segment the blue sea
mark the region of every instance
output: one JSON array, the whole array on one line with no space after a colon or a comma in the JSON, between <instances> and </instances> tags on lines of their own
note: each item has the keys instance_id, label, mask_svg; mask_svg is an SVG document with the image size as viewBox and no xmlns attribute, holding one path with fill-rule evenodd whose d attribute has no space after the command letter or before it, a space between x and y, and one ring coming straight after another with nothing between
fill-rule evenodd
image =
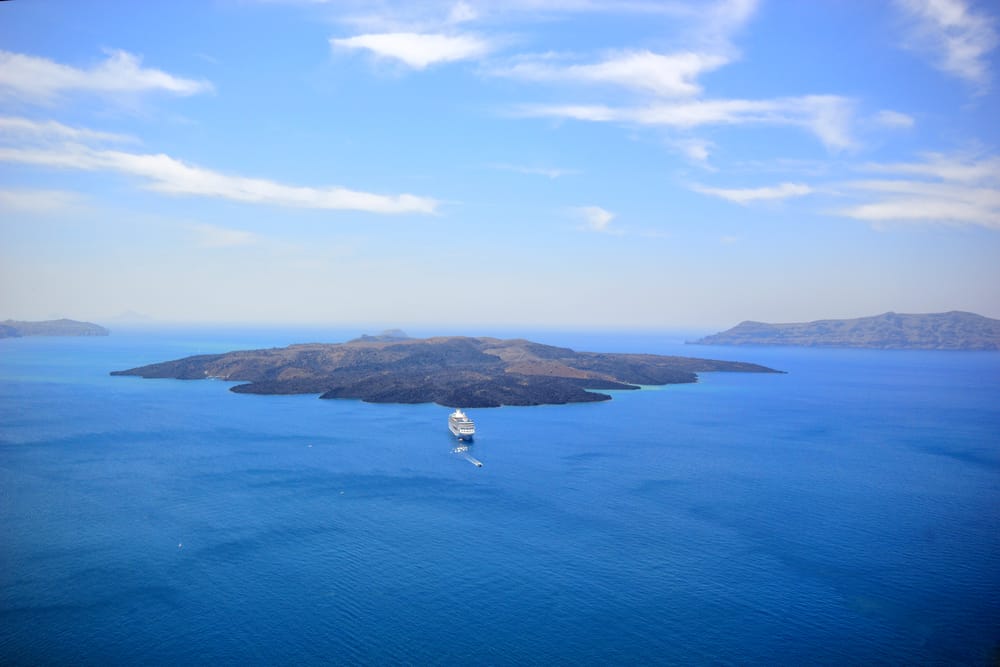
<instances>
[{"instance_id":1,"label":"blue sea","mask_svg":"<svg viewBox=\"0 0 1000 667\"><path fill-rule=\"evenodd\" d=\"M107 338L0 339L0 665L348 664L483 665L730 664L995 664L1000 654L1000 353L696 347L666 335L544 332L527 336L540 342L596 351L639 351L751 361L782 369L788 374L703 374L699 383L616 392L612 401L594 404L471 410L478 432L470 454L485 464L479 469L458 453L445 424L449 409L435 405L378 405L305 396L254 396L229 393L230 383L109 377L108 372L183 356L320 340L341 342L357 332L168 329L118 332Z\"/></svg>"}]
</instances>

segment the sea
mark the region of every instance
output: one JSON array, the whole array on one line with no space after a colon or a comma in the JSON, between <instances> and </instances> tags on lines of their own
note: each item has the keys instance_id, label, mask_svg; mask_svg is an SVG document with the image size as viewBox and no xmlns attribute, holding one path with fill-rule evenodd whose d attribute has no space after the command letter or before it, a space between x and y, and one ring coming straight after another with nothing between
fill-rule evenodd
<instances>
[{"instance_id":1,"label":"sea","mask_svg":"<svg viewBox=\"0 0 1000 667\"><path fill-rule=\"evenodd\" d=\"M0 665L351 665L988 665L1000 662L1000 353L693 346L666 332L518 332L538 342L594 351L678 354L761 363L785 374L705 373L697 383L619 391L604 403L469 410L478 430L469 452L457 452L444 407L230 393L228 382L111 377L108 372L190 355L318 341L341 342L363 331L270 329L149 328L119 331L102 338L25 338L0 341Z\"/></svg>"}]
</instances>

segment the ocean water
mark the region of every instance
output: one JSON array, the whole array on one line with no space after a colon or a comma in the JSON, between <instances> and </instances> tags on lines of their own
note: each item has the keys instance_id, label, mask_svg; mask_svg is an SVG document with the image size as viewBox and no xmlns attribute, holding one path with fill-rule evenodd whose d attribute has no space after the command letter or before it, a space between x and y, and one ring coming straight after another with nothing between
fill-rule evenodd
<instances>
[{"instance_id":1,"label":"ocean water","mask_svg":"<svg viewBox=\"0 0 1000 667\"><path fill-rule=\"evenodd\" d=\"M109 371L187 355L322 339L317 332L173 330L95 337L0 340L0 664L782 664L994 664L1000 654L1000 354L978 353L694 347L651 335L544 333L531 338L581 349L673 353L758 362L788 371L786 375L703 374L700 383L615 393L613 401L596 404L474 410L478 469L460 455L446 427L447 408L233 394L226 383L109 377Z\"/></svg>"}]
</instances>

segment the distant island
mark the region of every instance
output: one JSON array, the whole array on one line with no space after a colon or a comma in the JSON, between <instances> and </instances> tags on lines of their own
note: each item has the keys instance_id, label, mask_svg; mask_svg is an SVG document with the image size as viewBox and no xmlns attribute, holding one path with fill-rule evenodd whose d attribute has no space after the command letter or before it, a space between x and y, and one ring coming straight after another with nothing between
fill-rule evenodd
<instances>
[{"instance_id":1,"label":"distant island","mask_svg":"<svg viewBox=\"0 0 1000 667\"><path fill-rule=\"evenodd\" d=\"M110 334L108 330L96 324L66 319L43 321L24 321L6 320L0 323L0 338L35 336L106 336Z\"/></svg>"},{"instance_id":2,"label":"distant island","mask_svg":"<svg viewBox=\"0 0 1000 667\"><path fill-rule=\"evenodd\" d=\"M699 339L692 344L715 345L780 345L865 348L881 349L966 350L1000 350L1000 321L968 312L954 311L945 313L923 314L899 314L891 312L875 316L841 320L822 320L805 323L771 324L751 321L746 321L726 331Z\"/></svg>"},{"instance_id":3,"label":"distant island","mask_svg":"<svg viewBox=\"0 0 1000 667\"><path fill-rule=\"evenodd\" d=\"M770 373L781 372L751 363L644 354L615 354L582 352L528 341L462 337L411 338L395 331L336 344L298 344L290 347L195 356L110 373L148 378L216 379L246 383L230 387L233 392L259 394L320 394L320 398L358 399L376 403L437 403L445 406L469 408L573 403L609 400L610 396L589 390L637 389L641 386L696 382L698 372L720 371Z\"/></svg>"}]
</instances>

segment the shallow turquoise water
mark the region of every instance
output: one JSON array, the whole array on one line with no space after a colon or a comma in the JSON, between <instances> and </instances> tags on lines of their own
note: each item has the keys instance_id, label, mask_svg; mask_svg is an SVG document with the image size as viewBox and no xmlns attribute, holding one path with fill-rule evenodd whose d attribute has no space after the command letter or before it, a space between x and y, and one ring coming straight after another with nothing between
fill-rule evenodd
<instances>
[{"instance_id":1,"label":"shallow turquoise water","mask_svg":"<svg viewBox=\"0 0 1000 667\"><path fill-rule=\"evenodd\" d=\"M674 353L759 362L788 371L787 375L706 374L698 384L617 393L606 403L471 411L479 430L472 454L485 463L480 469L453 453L446 408L232 394L224 383L108 377L108 371L193 354L321 339L314 331L175 331L94 338L0 340L0 664L217 663L605 664L610 663L990 664L1000 639L1000 354L679 346L650 336L549 333L530 336L543 342L596 350Z\"/></svg>"}]
</instances>

